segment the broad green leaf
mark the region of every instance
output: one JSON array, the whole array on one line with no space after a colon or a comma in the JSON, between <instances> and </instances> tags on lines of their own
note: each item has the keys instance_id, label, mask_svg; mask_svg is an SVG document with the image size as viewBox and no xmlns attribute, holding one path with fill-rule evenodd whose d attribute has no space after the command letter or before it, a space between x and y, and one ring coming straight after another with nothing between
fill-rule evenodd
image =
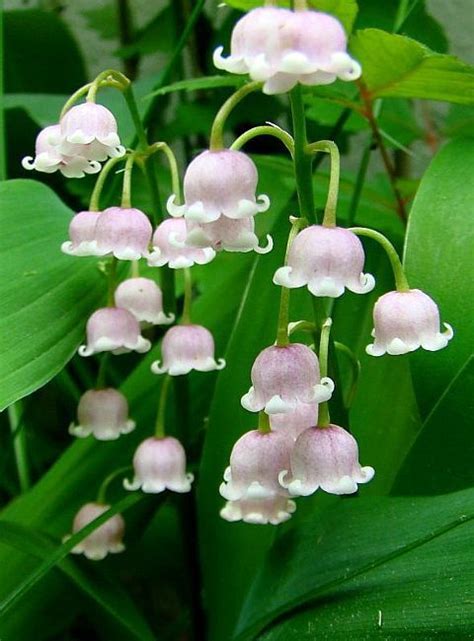
<instances>
[{"instance_id":1,"label":"broad green leaf","mask_svg":"<svg viewBox=\"0 0 474 641\"><path fill-rule=\"evenodd\" d=\"M309 0L308 5L314 9L331 14L338 18L343 25L347 33L351 32L358 10L358 6L356 0ZM227 4L237 9L246 11L263 5L261 0L225 0ZM276 5L283 7L290 7L291 3L290 0L277 0Z\"/></svg>"},{"instance_id":2,"label":"broad green leaf","mask_svg":"<svg viewBox=\"0 0 474 641\"><path fill-rule=\"evenodd\" d=\"M381 639L418 639L445 638L468 639L474 623L474 608L471 597L474 572L472 553L472 537L474 533L473 488L458 493L428 498L357 498L339 500L337 504L325 512L311 515L296 537L290 528L273 548L253 587L244 606L234 640L245 641L252 639L263 630L268 630L257 638L267 641L330 639ZM446 566L446 550L449 550L449 570Z\"/></svg>"},{"instance_id":3,"label":"broad green leaf","mask_svg":"<svg viewBox=\"0 0 474 641\"><path fill-rule=\"evenodd\" d=\"M64 21L54 12L35 9L5 11L4 16L5 92L11 93L27 91L33 93L71 93L86 82L84 65L77 45Z\"/></svg>"},{"instance_id":4,"label":"broad green leaf","mask_svg":"<svg viewBox=\"0 0 474 641\"><path fill-rule=\"evenodd\" d=\"M237 87L245 83L241 76L229 75L215 75L189 79L178 81L174 83L160 88L144 97L144 99L148 99L152 97L166 94L177 91L190 91L210 89L214 89L224 87Z\"/></svg>"},{"instance_id":5,"label":"broad green leaf","mask_svg":"<svg viewBox=\"0 0 474 641\"><path fill-rule=\"evenodd\" d=\"M149 23L139 30L131 43L121 47L116 53L120 58L129 58L135 55L144 55L160 51L166 52L173 49L173 46L176 40L176 34L175 17L171 5L168 5L157 14Z\"/></svg>"},{"instance_id":6,"label":"broad green leaf","mask_svg":"<svg viewBox=\"0 0 474 641\"><path fill-rule=\"evenodd\" d=\"M57 567L86 594L89 596L129 633L134 638L152 641L154 637L147 624L126 592L108 577L97 569L91 564L81 566L70 559L63 559L57 563ZM56 554L58 545L48 537L44 536L33 530L17 523L1 520L0 525L0 543L21 551L38 559L44 560Z\"/></svg>"},{"instance_id":7,"label":"broad green leaf","mask_svg":"<svg viewBox=\"0 0 474 641\"><path fill-rule=\"evenodd\" d=\"M27 180L6 181L0 185L0 212L2 231L0 242L0 279L1 283L0 310L0 376L1 380L0 405L2 409L11 403L39 388L61 370L74 353L82 338L87 317L100 302L104 294L104 283L94 260L72 258L61 253L60 246L67 237L67 229L71 212L50 189L38 182Z\"/></svg>"},{"instance_id":8,"label":"broad green leaf","mask_svg":"<svg viewBox=\"0 0 474 641\"><path fill-rule=\"evenodd\" d=\"M415 40L404 36L396 35L377 29L365 29L356 32L350 43L352 55L361 63L363 72L362 80L372 98L391 97L420 98L466 104L474 104L474 72L473 67L452 56L435 53Z\"/></svg>"}]
</instances>

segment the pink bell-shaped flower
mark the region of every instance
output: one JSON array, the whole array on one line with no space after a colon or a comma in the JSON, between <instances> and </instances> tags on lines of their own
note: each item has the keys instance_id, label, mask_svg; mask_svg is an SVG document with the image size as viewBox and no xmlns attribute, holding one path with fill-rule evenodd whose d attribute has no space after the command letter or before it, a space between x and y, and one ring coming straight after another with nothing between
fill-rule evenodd
<instances>
[{"instance_id":1,"label":"pink bell-shaped flower","mask_svg":"<svg viewBox=\"0 0 474 641\"><path fill-rule=\"evenodd\" d=\"M80 148L74 149L71 146L67 147L60 146L61 140L60 125L52 125L41 130L36 139L35 148L35 157L28 156L23 158L22 163L23 168L27 170L34 170L45 173L53 173L59 170L65 177L72 178L81 178L88 174L94 174L99 172L101 168L100 163L87 159Z\"/></svg>"},{"instance_id":2,"label":"pink bell-shaped flower","mask_svg":"<svg viewBox=\"0 0 474 641\"><path fill-rule=\"evenodd\" d=\"M232 219L223 215L217 220L210 223L199 223L194 221L186 220L186 226L187 230L186 243L188 246L199 247L210 247L217 251L223 250L231 252L244 252L254 251L260 254L265 254L271 251L273 247L273 241L270 235L267 235L267 244L263 247L259 247L259 240L255 232L255 222L253 217L238 219Z\"/></svg>"},{"instance_id":3,"label":"pink bell-shaped flower","mask_svg":"<svg viewBox=\"0 0 474 641\"><path fill-rule=\"evenodd\" d=\"M356 492L358 488L358 483L368 483L373 477L375 472L371 466L361 467L358 458L358 446L354 437L341 427L332 424L326 427L311 427L300 434L291 453L291 465L288 471L280 473L280 484L294 496L308 496L320 488L324 491L333 494L350 494Z\"/></svg>"},{"instance_id":4,"label":"pink bell-shaped flower","mask_svg":"<svg viewBox=\"0 0 474 641\"><path fill-rule=\"evenodd\" d=\"M313 295L325 297L338 297L342 295L346 288L353 292L361 294L369 292L374 288L375 282L373 275L362 273L365 257L363 247L358 237L350 231L340 227L327 227L320 225L312 225L299 232L292 243L288 254L287 265L278 269L274 275L273 282L278 285L289 288L294 288L306 286Z\"/></svg>"},{"instance_id":5,"label":"pink bell-shaped flower","mask_svg":"<svg viewBox=\"0 0 474 641\"><path fill-rule=\"evenodd\" d=\"M138 260L149 255L148 249L153 231L152 226L147 216L141 211L135 208L110 207L103 211L97 222L96 229L97 253L102 256L112 255L121 260Z\"/></svg>"},{"instance_id":6,"label":"pink bell-shaped flower","mask_svg":"<svg viewBox=\"0 0 474 641\"><path fill-rule=\"evenodd\" d=\"M152 372L156 374L167 373L172 376L183 375L193 370L204 372L223 369L226 365L225 360L221 358L216 361L214 339L208 329L198 325L178 325L169 329L164 336L161 347L162 355L162 363L155 361L151 367Z\"/></svg>"},{"instance_id":7,"label":"pink bell-shaped flower","mask_svg":"<svg viewBox=\"0 0 474 641\"><path fill-rule=\"evenodd\" d=\"M125 548L122 541L125 528L125 523L123 517L117 513L96 529L73 548L71 552L75 554L84 554L89 560L102 560L110 553L114 554L122 552ZM110 505L93 502L84 504L74 518L73 522L72 533L74 534L89 524L105 512L110 509ZM62 541L66 541L71 537L68 534Z\"/></svg>"},{"instance_id":8,"label":"pink bell-shaped flower","mask_svg":"<svg viewBox=\"0 0 474 641\"><path fill-rule=\"evenodd\" d=\"M235 25L231 43L231 56L222 58L222 46L214 52L214 64L219 68L235 73L249 73L253 80L264 81L263 92L269 94L277 94L289 91L299 82L306 85L322 85L332 83L338 78L346 81L355 80L361 76L361 66L347 54L347 40L343 27L337 19L327 14L309 10L292 12L287 10L269 7L252 10Z\"/></svg>"},{"instance_id":9,"label":"pink bell-shaped flower","mask_svg":"<svg viewBox=\"0 0 474 641\"><path fill-rule=\"evenodd\" d=\"M166 325L171 323L176 319L174 314L165 314L163 310L162 292L159 286L152 279L140 277L135 277L123 281L117 288L114 295L115 303L116 307L125 309L132 313L141 324Z\"/></svg>"},{"instance_id":10,"label":"pink bell-shaped flower","mask_svg":"<svg viewBox=\"0 0 474 641\"><path fill-rule=\"evenodd\" d=\"M317 357L311 349L305 345L296 343L283 346L273 346L266 348L257 356L251 371L252 386L247 394L242 397L241 402L242 406L249 411L255 412L263 410L268 414L276 414L292 412L300 403L319 403L329 400L334 389L334 382L328 376L320 380L319 363Z\"/></svg>"},{"instance_id":11,"label":"pink bell-shaped flower","mask_svg":"<svg viewBox=\"0 0 474 641\"><path fill-rule=\"evenodd\" d=\"M393 291L385 294L378 299L374 307L373 315L374 321L374 328L372 335L375 339L373 344L368 345L366 349L367 353L373 356L380 356L386 353L393 355L399 355L414 351L420 347L429 351L436 351L445 347L454 335L452 327L444 322L445 331L440 333L440 318L438 306L427 294L417 289L412 289L408 291Z\"/></svg>"},{"instance_id":12,"label":"pink bell-shaped flower","mask_svg":"<svg viewBox=\"0 0 474 641\"><path fill-rule=\"evenodd\" d=\"M230 501L234 501L242 499L257 499L268 498L276 494L286 494L279 482L279 474L289 466L290 452L293 446L293 438L288 434L282 431L277 431L262 432L258 430L253 430L244 434L234 445L230 458L230 466L224 471L224 480L219 489L221 496Z\"/></svg>"},{"instance_id":13,"label":"pink bell-shaped flower","mask_svg":"<svg viewBox=\"0 0 474 641\"><path fill-rule=\"evenodd\" d=\"M135 490L140 489L146 493L160 493L167 489L180 493L190 492L194 476L190 473L186 473L186 457L184 449L180 442L174 437L167 436L162 438L154 437L148 438L139 445L133 457L134 477L133 481L124 480L124 487L128 490Z\"/></svg>"},{"instance_id":14,"label":"pink bell-shaped flower","mask_svg":"<svg viewBox=\"0 0 474 641\"><path fill-rule=\"evenodd\" d=\"M121 156L125 154L125 149L120 143L120 139L117 132L117 122L112 112L102 105L91 102L86 102L70 108L60 120L60 130L63 141L59 144L66 154L71 149L71 145L80 147L81 154L89 160L102 161L110 157Z\"/></svg>"},{"instance_id":15,"label":"pink bell-shaped flower","mask_svg":"<svg viewBox=\"0 0 474 641\"><path fill-rule=\"evenodd\" d=\"M256 166L244 152L227 149L216 151L205 151L198 155L188 166L184 179L184 194L185 204L180 206L174 204L175 195L171 196L167 204L168 212L175 217L184 216L188 220L203 223L208 223L218 220L221 215L234 219L248 218L267 210L270 204L269 198L265 195L261 195L256 200L256 192L258 177Z\"/></svg>"},{"instance_id":16,"label":"pink bell-shaped flower","mask_svg":"<svg viewBox=\"0 0 474 641\"><path fill-rule=\"evenodd\" d=\"M203 265L208 263L213 260L216 254L214 250L208 246L202 248L190 247L186 242L186 222L182 219L165 219L155 230L152 241L153 249L148 258L148 264L151 266L162 266L167 264L171 269L179 269L189 267L195 264Z\"/></svg>"},{"instance_id":17,"label":"pink bell-shaped flower","mask_svg":"<svg viewBox=\"0 0 474 641\"><path fill-rule=\"evenodd\" d=\"M270 423L272 430L283 431L291 435L295 440L306 429L317 424L319 407L317 403L298 403L294 409L288 413L278 414L272 414L270 417Z\"/></svg>"},{"instance_id":18,"label":"pink bell-shaped flower","mask_svg":"<svg viewBox=\"0 0 474 641\"><path fill-rule=\"evenodd\" d=\"M296 506L295 502L287 497L280 494L272 494L262 498L256 498L242 499L234 501L228 501L224 507L220 512L220 516L224 519L230 522L242 521L251 524L269 524L276 525L288 520L296 510Z\"/></svg>"},{"instance_id":19,"label":"pink bell-shaped flower","mask_svg":"<svg viewBox=\"0 0 474 641\"><path fill-rule=\"evenodd\" d=\"M88 319L86 328L87 344L80 346L78 352L81 356L89 356L96 353L109 351L116 355L134 351L141 353L147 352L151 346L151 342L141 336L139 323L133 315L127 310L113 307L107 307L96 310Z\"/></svg>"},{"instance_id":20,"label":"pink bell-shaped flower","mask_svg":"<svg viewBox=\"0 0 474 641\"><path fill-rule=\"evenodd\" d=\"M69 433L74 436L84 438L92 434L96 439L105 441L117 439L120 435L130 433L135 427L135 422L128 417L128 401L118 390L111 388L106 389L88 390L80 398L77 410L78 425L70 424Z\"/></svg>"},{"instance_id":21,"label":"pink bell-shaped flower","mask_svg":"<svg viewBox=\"0 0 474 641\"><path fill-rule=\"evenodd\" d=\"M97 256L96 225L101 212L91 211L81 211L73 216L69 225L69 241L65 241L61 246L61 250L66 254L78 256Z\"/></svg>"}]
</instances>

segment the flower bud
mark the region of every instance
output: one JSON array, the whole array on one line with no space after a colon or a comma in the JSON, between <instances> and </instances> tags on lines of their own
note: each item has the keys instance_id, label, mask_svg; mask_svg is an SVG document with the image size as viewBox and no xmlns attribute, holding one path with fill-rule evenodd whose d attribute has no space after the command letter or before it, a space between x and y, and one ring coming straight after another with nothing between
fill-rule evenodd
<instances>
[{"instance_id":1,"label":"flower bud","mask_svg":"<svg viewBox=\"0 0 474 641\"><path fill-rule=\"evenodd\" d=\"M263 92L269 94L277 94L289 91L299 82L306 85L325 85L333 82L338 78L345 81L356 80L361 74L360 65L347 54L347 40L343 27L337 19L327 14L309 10L292 12L285 9L267 7L254 9L238 21L234 29L231 42L231 56L222 58L223 47L219 47L214 53L214 64L219 68L234 73L249 73L253 80L264 81Z\"/></svg>"},{"instance_id":2,"label":"flower bud","mask_svg":"<svg viewBox=\"0 0 474 641\"><path fill-rule=\"evenodd\" d=\"M319 407L317 403L298 403L294 409L288 413L278 414L272 414L270 417L270 425L272 430L284 431L292 436L294 440L306 429L317 424Z\"/></svg>"},{"instance_id":3,"label":"flower bud","mask_svg":"<svg viewBox=\"0 0 474 641\"><path fill-rule=\"evenodd\" d=\"M355 234L341 227L326 227L319 225L312 225L299 232L292 243L288 254L287 265L278 269L275 273L273 280L275 284L289 288L294 288L306 286L313 295L334 298L341 296L346 288L353 292L362 294L371 291L374 287L375 281L372 275L362 273L365 257L362 243Z\"/></svg>"},{"instance_id":4,"label":"flower bud","mask_svg":"<svg viewBox=\"0 0 474 641\"><path fill-rule=\"evenodd\" d=\"M148 255L148 250L153 230L150 222L145 214L136 208L110 207L103 211L97 222L96 229L97 250L99 256L112 255L121 260L137 260Z\"/></svg>"},{"instance_id":5,"label":"flower bud","mask_svg":"<svg viewBox=\"0 0 474 641\"><path fill-rule=\"evenodd\" d=\"M121 156L125 154L125 149L120 143L120 139L117 132L117 123L115 117L107 108L102 105L91 102L86 102L70 108L60 120L60 129L63 140L59 147L66 153L70 153L71 145L77 145L81 154L89 160L98 161L103 161L110 157Z\"/></svg>"},{"instance_id":6,"label":"flower bud","mask_svg":"<svg viewBox=\"0 0 474 641\"><path fill-rule=\"evenodd\" d=\"M187 168L184 179L184 190L185 204L180 206L174 204L175 195L171 196L167 205L170 216L185 216L186 219L203 223L208 223L218 220L221 215L234 219L248 218L268 209L270 202L266 195L259 196L257 203L256 192L258 177L256 166L250 158L242 152L228 149L216 151L205 151L196 157Z\"/></svg>"},{"instance_id":7,"label":"flower bud","mask_svg":"<svg viewBox=\"0 0 474 641\"><path fill-rule=\"evenodd\" d=\"M80 398L77 410L78 424L69 426L69 433L74 436L84 438L92 434L97 440L115 440L122 434L127 434L135 428L135 422L128 418L128 403L124 395L112 388L88 390Z\"/></svg>"},{"instance_id":8,"label":"flower bud","mask_svg":"<svg viewBox=\"0 0 474 641\"><path fill-rule=\"evenodd\" d=\"M148 438L140 444L134 455L133 462L135 476L133 481L124 480L124 487L128 490L136 490L140 488L144 493L160 493L167 489L180 493L190 492L194 476L186 471L186 457L184 449L180 442L173 437L167 436L162 438L152 437Z\"/></svg>"},{"instance_id":9,"label":"flower bud","mask_svg":"<svg viewBox=\"0 0 474 641\"><path fill-rule=\"evenodd\" d=\"M85 174L93 174L99 172L101 168L100 163L87 159L84 155L82 147L78 146L74 149L70 146L64 146L60 131L60 125L52 125L41 130L36 139L35 150L35 158L28 156L22 159L22 167L27 170L35 170L45 173L53 173L58 170L66 177L73 178L80 178L85 176Z\"/></svg>"},{"instance_id":10,"label":"flower bud","mask_svg":"<svg viewBox=\"0 0 474 641\"><path fill-rule=\"evenodd\" d=\"M123 517L117 513L96 529L73 548L71 552L75 554L84 554L89 560L102 560L110 553L119 553L123 551L125 547L122 541L125 527L125 523ZM110 505L101 504L96 502L91 502L83 505L74 518L73 522L72 533L74 534L89 524L105 512L110 509ZM71 535L68 535L62 540L65 541L69 539Z\"/></svg>"},{"instance_id":11,"label":"flower bud","mask_svg":"<svg viewBox=\"0 0 474 641\"><path fill-rule=\"evenodd\" d=\"M429 351L436 351L447 346L454 333L452 327L444 322L445 331L440 333L440 318L438 306L430 297L420 290L412 289L408 291L393 291L385 294L378 299L374 307L373 315L374 321L374 329L372 333L375 342L367 346L366 350L369 355L380 356L386 353L393 355L399 355L414 351L420 347Z\"/></svg>"},{"instance_id":12,"label":"flower bud","mask_svg":"<svg viewBox=\"0 0 474 641\"><path fill-rule=\"evenodd\" d=\"M241 402L242 406L249 411L255 412L263 410L268 414L279 414L293 411L299 403L320 403L326 401L331 397L334 386L333 381L327 377L320 380L319 363L317 357L310 348L303 344L296 343L283 346L273 346L266 348L257 356L251 371L252 386L247 394L242 397Z\"/></svg>"},{"instance_id":13,"label":"flower bud","mask_svg":"<svg viewBox=\"0 0 474 641\"><path fill-rule=\"evenodd\" d=\"M186 226L187 230L186 243L188 246L199 247L211 247L216 251L225 250L231 252L244 252L255 251L256 253L263 254L270 252L273 247L273 241L270 235L267 235L267 243L265 247L259 247L259 241L257 236L254 231L255 227L254 218L232 219L223 215L217 220L210 223L199 223L194 221L186 220Z\"/></svg>"},{"instance_id":14,"label":"flower bud","mask_svg":"<svg viewBox=\"0 0 474 641\"><path fill-rule=\"evenodd\" d=\"M290 452L293 446L293 438L288 434L282 431L276 432L262 432L258 430L252 430L240 437L233 447L230 459L230 466L224 471L224 480L219 489L221 496L230 501L245 499L259 499L268 498L276 494L286 495L278 480L279 475L283 470L288 469L290 460Z\"/></svg>"},{"instance_id":15,"label":"flower bud","mask_svg":"<svg viewBox=\"0 0 474 641\"><path fill-rule=\"evenodd\" d=\"M221 358L216 361L214 339L208 329L198 325L178 325L169 329L163 337L162 346L162 363L155 361L150 368L156 374L162 374L168 372L171 376L184 375L193 370L204 372L223 369L225 365L225 360Z\"/></svg>"},{"instance_id":16,"label":"flower bud","mask_svg":"<svg viewBox=\"0 0 474 641\"><path fill-rule=\"evenodd\" d=\"M200 249L186 245L186 222L182 219L165 219L157 228L154 233L152 242L153 250L149 256L148 263L151 266L162 266L168 264L169 268L176 269L190 267L195 264L203 265L212 261L215 256L215 251L208 246Z\"/></svg>"},{"instance_id":17,"label":"flower bud","mask_svg":"<svg viewBox=\"0 0 474 641\"><path fill-rule=\"evenodd\" d=\"M151 342L141 336L139 323L129 311L120 308L107 307L95 311L88 320L86 328L87 344L80 346L78 351L81 356L89 356L96 353L109 351L116 355L122 354L131 351L142 353L147 352L151 346Z\"/></svg>"},{"instance_id":18,"label":"flower bud","mask_svg":"<svg viewBox=\"0 0 474 641\"><path fill-rule=\"evenodd\" d=\"M314 493L319 488L326 492L339 495L355 493L358 488L358 483L367 483L374 477L374 468L367 466L362 468L358 460L358 446L354 437L341 427L332 424L327 427L311 427L301 433L295 443L290 457L291 463L290 470L282 472L279 477L281 485L293 496L307 496Z\"/></svg>"},{"instance_id":19,"label":"flower bud","mask_svg":"<svg viewBox=\"0 0 474 641\"><path fill-rule=\"evenodd\" d=\"M166 325L172 323L176 317L173 313L168 315L163 312L162 292L160 288L152 279L137 277L124 280L117 288L114 295L116 307L126 309L140 322L144 324L161 325Z\"/></svg>"},{"instance_id":20,"label":"flower bud","mask_svg":"<svg viewBox=\"0 0 474 641\"><path fill-rule=\"evenodd\" d=\"M224 519L230 522L243 521L250 524L269 524L276 525L286 521L290 518L296 509L295 502L279 494L272 494L264 498L259 498L243 499L235 501L228 501L224 507L220 512L220 516Z\"/></svg>"},{"instance_id":21,"label":"flower bud","mask_svg":"<svg viewBox=\"0 0 474 641\"><path fill-rule=\"evenodd\" d=\"M90 211L81 211L72 217L69 227L69 241L65 241L61 246L61 250L66 254L78 256L97 256L97 248L96 235L95 231L100 212Z\"/></svg>"}]
</instances>

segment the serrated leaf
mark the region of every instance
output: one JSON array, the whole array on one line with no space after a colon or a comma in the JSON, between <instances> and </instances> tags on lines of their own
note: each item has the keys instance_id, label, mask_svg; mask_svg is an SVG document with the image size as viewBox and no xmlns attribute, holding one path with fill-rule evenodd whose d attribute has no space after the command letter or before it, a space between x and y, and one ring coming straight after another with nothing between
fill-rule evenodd
<instances>
[{"instance_id":1,"label":"serrated leaf","mask_svg":"<svg viewBox=\"0 0 474 641\"><path fill-rule=\"evenodd\" d=\"M350 44L352 54L361 63L363 72L362 80L372 98L389 97L420 98L466 104L474 104L474 68L453 56L435 53L415 40L404 36L396 35L377 29L358 30L351 39Z\"/></svg>"},{"instance_id":2,"label":"serrated leaf","mask_svg":"<svg viewBox=\"0 0 474 641\"><path fill-rule=\"evenodd\" d=\"M67 227L72 213L49 188L38 182L27 180L6 181L0 185L0 215L2 226L2 235L0 241L0 377L2 381L0 396L0 409L42 386L61 370L74 353L82 338L87 317L100 302L104 294L104 283L94 260L72 258L61 253L60 246L67 237Z\"/></svg>"}]
</instances>

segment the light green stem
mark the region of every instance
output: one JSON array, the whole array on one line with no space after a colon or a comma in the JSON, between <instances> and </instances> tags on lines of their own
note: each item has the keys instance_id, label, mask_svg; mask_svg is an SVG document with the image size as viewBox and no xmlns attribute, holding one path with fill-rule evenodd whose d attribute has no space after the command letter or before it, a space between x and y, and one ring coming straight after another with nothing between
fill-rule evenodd
<instances>
[{"instance_id":1,"label":"light green stem","mask_svg":"<svg viewBox=\"0 0 474 641\"><path fill-rule=\"evenodd\" d=\"M239 150L250 140L258 136L267 135L275 137L281 141L289 152L292 157L294 156L294 142L292 137L289 133L278 127L267 125L262 125L251 128L242 134L234 141L230 147L233 150Z\"/></svg>"},{"instance_id":2,"label":"light green stem","mask_svg":"<svg viewBox=\"0 0 474 641\"><path fill-rule=\"evenodd\" d=\"M131 199L132 177L133 167L135 160L134 154L131 154L126 161L123 182L121 205L122 208L131 208Z\"/></svg>"},{"instance_id":3,"label":"light green stem","mask_svg":"<svg viewBox=\"0 0 474 641\"><path fill-rule=\"evenodd\" d=\"M312 158L310 154L306 154L305 150L308 144L306 130L306 125L304 105L302 95L301 88L298 84L290 93L290 99L293 127L293 134L295 147L294 160L294 164L297 192L301 216L306 218L309 221L317 221L314 206L312 175Z\"/></svg>"},{"instance_id":4,"label":"light green stem","mask_svg":"<svg viewBox=\"0 0 474 641\"><path fill-rule=\"evenodd\" d=\"M260 411L259 413L258 424L258 428L259 432L264 433L269 433L271 430L270 422L269 417L264 411Z\"/></svg>"},{"instance_id":5,"label":"light green stem","mask_svg":"<svg viewBox=\"0 0 474 641\"><path fill-rule=\"evenodd\" d=\"M325 152L330 154L331 165L329 186L327 199L322 226L331 227L336 227L336 215L340 177L340 154L337 146L333 141L327 140L323 140L307 145L306 150L307 153Z\"/></svg>"},{"instance_id":6,"label":"light green stem","mask_svg":"<svg viewBox=\"0 0 474 641\"><path fill-rule=\"evenodd\" d=\"M158 438L163 438L165 435L165 427L166 407L169 389L172 378L169 374L166 374L163 380L161 388L158 408L156 420L155 425L155 436Z\"/></svg>"},{"instance_id":7,"label":"light green stem","mask_svg":"<svg viewBox=\"0 0 474 641\"><path fill-rule=\"evenodd\" d=\"M81 87L72 94L68 99L64 105L60 113L60 120L64 116L67 111L83 96L88 93L93 83L88 83Z\"/></svg>"},{"instance_id":8,"label":"light green stem","mask_svg":"<svg viewBox=\"0 0 474 641\"><path fill-rule=\"evenodd\" d=\"M322 325L321 331L319 351L319 361L321 378L327 377L328 373L329 342L332 323L332 318L327 318ZM330 417L328 403L327 401L320 404L319 405L318 427L327 427L330 423Z\"/></svg>"},{"instance_id":9,"label":"light green stem","mask_svg":"<svg viewBox=\"0 0 474 641\"><path fill-rule=\"evenodd\" d=\"M191 324L191 315L192 293L192 277L191 270L189 267L183 269L184 287L184 300L182 318L182 324Z\"/></svg>"},{"instance_id":10,"label":"light green stem","mask_svg":"<svg viewBox=\"0 0 474 641\"><path fill-rule=\"evenodd\" d=\"M100 172L95 184L93 191L91 195L89 207L89 211L100 211L100 196L102 192L104 185L109 173L116 164L124 160L127 156L122 156L109 159L105 164Z\"/></svg>"},{"instance_id":11,"label":"light green stem","mask_svg":"<svg viewBox=\"0 0 474 641\"><path fill-rule=\"evenodd\" d=\"M158 142L152 144L150 147L151 153L158 151L164 152L168 162L170 170L172 182L172 191L177 196L178 204L182 204L182 193L179 173L178 164L174 152L168 144L164 142Z\"/></svg>"},{"instance_id":12,"label":"light green stem","mask_svg":"<svg viewBox=\"0 0 474 641\"><path fill-rule=\"evenodd\" d=\"M104 389L106 386L106 372L107 366L109 359L110 353L106 352L100 356L100 361L96 385L96 389Z\"/></svg>"},{"instance_id":13,"label":"light green stem","mask_svg":"<svg viewBox=\"0 0 474 641\"><path fill-rule=\"evenodd\" d=\"M344 344L334 340L334 346L337 351L345 355L348 359L351 365L352 373L352 380L345 404L348 409L350 408L353 402L355 395L360 374L361 368L360 362L357 358L354 353L349 347Z\"/></svg>"},{"instance_id":14,"label":"light green stem","mask_svg":"<svg viewBox=\"0 0 474 641\"><path fill-rule=\"evenodd\" d=\"M120 72L113 69L108 69L98 74L98 75L90 85L87 95L87 102L95 102L98 90L104 86L112 86L123 92L130 86L131 82L125 75Z\"/></svg>"},{"instance_id":15,"label":"light green stem","mask_svg":"<svg viewBox=\"0 0 474 641\"><path fill-rule=\"evenodd\" d=\"M212 127L210 137L210 150L216 151L223 149L224 145L223 138L223 132L227 118L240 101L249 94L261 88L262 84L261 82L250 82L241 87L228 98L221 107L215 117Z\"/></svg>"},{"instance_id":16,"label":"light green stem","mask_svg":"<svg viewBox=\"0 0 474 641\"><path fill-rule=\"evenodd\" d=\"M115 305L114 297L116 284L117 272L117 265L118 261L116 257L112 256L109 262L108 267L107 275L108 279L108 307L114 307Z\"/></svg>"},{"instance_id":17,"label":"light green stem","mask_svg":"<svg viewBox=\"0 0 474 641\"><path fill-rule=\"evenodd\" d=\"M381 245L390 261L395 280L396 288L400 292L405 292L410 290L410 289L401 261L393 245L384 235L377 231L372 229L359 227L353 227L348 229L359 236L366 236L376 241Z\"/></svg>"},{"instance_id":18,"label":"light green stem","mask_svg":"<svg viewBox=\"0 0 474 641\"><path fill-rule=\"evenodd\" d=\"M131 469L131 466L126 466L118 469L109 474L102 482L99 488L97 495L97 503L104 505L108 504L107 499L107 490L110 485L118 476L123 474Z\"/></svg>"},{"instance_id":19,"label":"light green stem","mask_svg":"<svg viewBox=\"0 0 474 641\"><path fill-rule=\"evenodd\" d=\"M21 405L21 401L17 401L8 407L8 414L13 442L13 446L18 477L20 490L22 493L28 490L30 486L30 475L27 457L25 433L24 428L20 426Z\"/></svg>"}]
</instances>

